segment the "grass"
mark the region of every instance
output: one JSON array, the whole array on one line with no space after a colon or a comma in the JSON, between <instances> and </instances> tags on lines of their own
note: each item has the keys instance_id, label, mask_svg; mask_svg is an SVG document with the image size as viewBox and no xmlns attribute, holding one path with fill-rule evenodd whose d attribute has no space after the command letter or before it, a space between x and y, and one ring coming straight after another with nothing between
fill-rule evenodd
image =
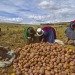
<instances>
[{"instance_id":1,"label":"grass","mask_svg":"<svg viewBox=\"0 0 75 75\"><path fill-rule=\"evenodd\" d=\"M65 42L65 39L68 37L66 37L64 32L67 27L68 27L70 23L68 22L66 22L64 26L63 24L65 23L56 23L53 25L23 25L11 23L0 23L1 33L0 42L1 40L0 45L3 46L8 46L8 45L12 48L19 47L23 47L25 44L24 33L24 29L28 26L32 26L35 30L36 32L37 28L42 28L46 26L49 26L54 27L55 31L56 30L56 35L57 39L59 39ZM70 47L73 48L75 47L72 45L65 45ZM7 26L8 28L10 30L7 30ZM55 29L57 28L57 30Z\"/></svg>"}]
</instances>

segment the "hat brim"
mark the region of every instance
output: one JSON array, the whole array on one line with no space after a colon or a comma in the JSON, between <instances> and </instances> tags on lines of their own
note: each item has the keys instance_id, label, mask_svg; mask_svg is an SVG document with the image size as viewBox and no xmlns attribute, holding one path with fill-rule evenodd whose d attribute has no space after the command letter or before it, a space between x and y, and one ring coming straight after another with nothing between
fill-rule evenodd
<instances>
[{"instance_id":1,"label":"hat brim","mask_svg":"<svg viewBox=\"0 0 75 75\"><path fill-rule=\"evenodd\" d=\"M36 33L38 36L42 36L44 33L43 29L41 34Z\"/></svg>"}]
</instances>

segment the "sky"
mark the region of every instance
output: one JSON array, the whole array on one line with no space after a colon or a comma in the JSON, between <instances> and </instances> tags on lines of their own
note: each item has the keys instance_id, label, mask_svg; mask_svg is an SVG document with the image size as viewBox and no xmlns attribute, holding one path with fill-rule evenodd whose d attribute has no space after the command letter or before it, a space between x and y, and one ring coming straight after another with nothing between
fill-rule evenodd
<instances>
[{"instance_id":1,"label":"sky","mask_svg":"<svg viewBox=\"0 0 75 75\"><path fill-rule=\"evenodd\" d=\"M21 24L26 24L39 25L43 23L54 23L65 22L69 22L75 20L75 1L73 0L0 0L0 22L14 23Z\"/></svg>"}]
</instances>

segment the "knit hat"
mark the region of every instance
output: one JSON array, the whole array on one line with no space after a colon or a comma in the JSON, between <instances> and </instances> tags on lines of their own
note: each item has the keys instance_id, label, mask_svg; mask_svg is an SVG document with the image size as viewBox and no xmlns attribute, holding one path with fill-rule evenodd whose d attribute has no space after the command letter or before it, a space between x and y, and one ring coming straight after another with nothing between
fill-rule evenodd
<instances>
[{"instance_id":1,"label":"knit hat","mask_svg":"<svg viewBox=\"0 0 75 75\"><path fill-rule=\"evenodd\" d=\"M34 27L29 27L27 31L29 34L34 34L35 32L33 28Z\"/></svg>"},{"instance_id":2,"label":"knit hat","mask_svg":"<svg viewBox=\"0 0 75 75\"><path fill-rule=\"evenodd\" d=\"M44 33L44 31L40 28L38 28L37 31L37 33L35 33L39 36L42 36Z\"/></svg>"},{"instance_id":3,"label":"knit hat","mask_svg":"<svg viewBox=\"0 0 75 75\"><path fill-rule=\"evenodd\" d=\"M75 27L75 20L70 23L70 28L74 29Z\"/></svg>"},{"instance_id":4,"label":"knit hat","mask_svg":"<svg viewBox=\"0 0 75 75\"><path fill-rule=\"evenodd\" d=\"M74 23L75 21L75 20L73 21Z\"/></svg>"}]
</instances>

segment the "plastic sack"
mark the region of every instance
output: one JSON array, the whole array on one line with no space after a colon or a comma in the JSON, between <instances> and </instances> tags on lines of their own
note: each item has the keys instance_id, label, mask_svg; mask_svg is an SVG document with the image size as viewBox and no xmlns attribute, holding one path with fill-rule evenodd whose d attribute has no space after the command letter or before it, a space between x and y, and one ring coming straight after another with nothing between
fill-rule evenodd
<instances>
[{"instance_id":1,"label":"plastic sack","mask_svg":"<svg viewBox=\"0 0 75 75\"><path fill-rule=\"evenodd\" d=\"M60 39L55 39L55 43L61 44L64 45L63 41L59 40Z\"/></svg>"},{"instance_id":2,"label":"plastic sack","mask_svg":"<svg viewBox=\"0 0 75 75\"><path fill-rule=\"evenodd\" d=\"M5 55L9 56L10 54L11 58L9 61L0 61L0 67L6 67L11 65L15 57L15 54L13 50L11 50ZM7 47L3 47L6 48L7 50Z\"/></svg>"}]
</instances>

